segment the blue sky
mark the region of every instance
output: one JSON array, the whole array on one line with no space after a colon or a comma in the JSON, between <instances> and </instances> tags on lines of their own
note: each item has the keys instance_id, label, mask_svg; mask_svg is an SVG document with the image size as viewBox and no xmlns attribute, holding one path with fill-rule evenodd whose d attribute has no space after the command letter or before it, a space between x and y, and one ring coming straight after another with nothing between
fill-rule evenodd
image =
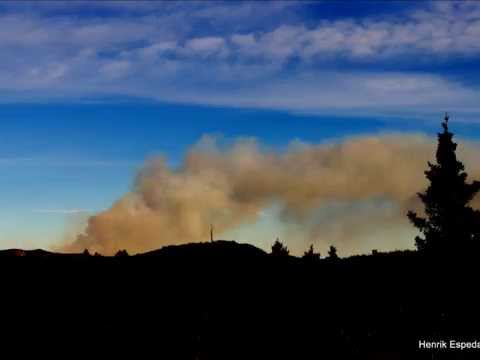
<instances>
[{"instance_id":1,"label":"blue sky","mask_svg":"<svg viewBox=\"0 0 480 360\"><path fill-rule=\"evenodd\" d=\"M134 177L144 160L157 154L163 154L172 166L179 166L185 152L205 134L221 135L226 144L240 137L255 137L266 148L282 151L295 139L315 143L358 135L397 132L434 134L444 110L452 113L456 134L476 140L480 134L480 2L413 1L213 2L204 1L164 2L103 1L49 2L0 2L0 42L3 48L0 63L0 179L3 203L0 207L0 247L40 247L49 246L70 231L74 231L88 214L104 209L131 187Z\"/></svg>"}]
</instances>

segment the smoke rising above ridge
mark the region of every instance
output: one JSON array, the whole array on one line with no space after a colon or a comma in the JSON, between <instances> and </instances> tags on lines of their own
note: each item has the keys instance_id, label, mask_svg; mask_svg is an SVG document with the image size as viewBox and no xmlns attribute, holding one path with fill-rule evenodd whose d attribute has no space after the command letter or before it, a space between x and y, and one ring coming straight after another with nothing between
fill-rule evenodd
<instances>
[{"instance_id":1,"label":"smoke rising above ridge","mask_svg":"<svg viewBox=\"0 0 480 360\"><path fill-rule=\"evenodd\" d=\"M279 233L288 238L281 238L295 254L299 254L311 243L321 250L332 244L337 246L342 254L362 253L373 249L390 250L413 245L413 231L407 221L405 214L408 209L416 209L419 205L415 194L427 186L424 174L428 160L434 159L435 139L415 134L411 135L386 135L355 137L338 142L321 144L306 144L294 142L283 152L264 150L254 139L240 139L228 148L222 148L214 138L207 136L189 150L181 166L175 169L168 166L164 158L156 157L148 161L137 175L132 190L120 198L107 210L90 217L84 231L62 248L67 251L81 251L85 249L111 255L119 249L126 249L131 253L143 252L166 245L208 240L209 225L214 223L216 238L234 234L238 241L248 241L266 248ZM465 164L471 179L480 177L480 164L475 155L479 148L477 144L460 141L458 156ZM268 230L257 233L259 237L271 236L267 239L242 238L248 228L253 228L263 221Z\"/></svg>"}]
</instances>

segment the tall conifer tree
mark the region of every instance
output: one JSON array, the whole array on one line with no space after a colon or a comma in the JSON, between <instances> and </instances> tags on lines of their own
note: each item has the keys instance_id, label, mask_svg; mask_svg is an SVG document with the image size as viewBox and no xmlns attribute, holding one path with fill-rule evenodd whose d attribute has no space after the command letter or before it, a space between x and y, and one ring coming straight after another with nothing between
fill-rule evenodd
<instances>
[{"instance_id":1,"label":"tall conifer tree","mask_svg":"<svg viewBox=\"0 0 480 360\"><path fill-rule=\"evenodd\" d=\"M416 228L422 233L423 237L417 236L415 240L417 249L431 251L453 251L469 248L480 240L480 212L471 208L469 203L480 189L480 181L466 182L467 174L464 170L464 165L457 160L456 153L457 144L453 142L453 135L448 128L448 115L446 114L442 126L444 131L438 134L438 144L435 164L428 162L429 169L424 172L430 184L426 190L418 195L425 207L425 217L418 216L415 212L409 211L407 216Z\"/></svg>"}]
</instances>

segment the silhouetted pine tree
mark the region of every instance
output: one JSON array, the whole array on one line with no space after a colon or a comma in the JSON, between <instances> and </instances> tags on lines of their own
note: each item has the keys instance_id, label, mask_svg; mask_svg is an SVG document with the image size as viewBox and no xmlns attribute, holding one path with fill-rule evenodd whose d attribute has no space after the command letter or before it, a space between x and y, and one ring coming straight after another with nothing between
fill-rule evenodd
<instances>
[{"instance_id":1,"label":"silhouetted pine tree","mask_svg":"<svg viewBox=\"0 0 480 360\"><path fill-rule=\"evenodd\" d=\"M271 251L271 255L278 256L285 256L285 257L289 255L289 251L287 247L280 242L278 238L277 238L275 242L272 246Z\"/></svg>"},{"instance_id":2,"label":"silhouetted pine tree","mask_svg":"<svg viewBox=\"0 0 480 360\"><path fill-rule=\"evenodd\" d=\"M328 253L329 260L330 259L338 259L337 251L336 247L332 246L330 246Z\"/></svg>"},{"instance_id":3,"label":"silhouetted pine tree","mask_svg":"<svg viewBox=\"0 0 480 360\"><path fill-rule=\"evenodd\" d=\"M127 251L128 250L125 249L117 251L118 252L114 255L117 257L124 257L129 256Z\"/></svg>"},{"instance_id":4,"label":"silhouetted pine tree","mask_svg":"<svg viewBox=\"0 0 480 360\"><path fill-rule=\"evenodd\" d=\"M442 126L444 131L438 134L438 145L436 153L436 164L428 163L429 169L424 172L430 184L426 191L418 194L425 207L425 218L419 216L413 211L408 211L407 216L416 228L422 233L424 237L416 236L415 241L417 249L430 251L461 250L474 244L480 237L480 212L471 208L468 204L480 189L480 181L466 182L467 174L464 170L464 166L456 157L457 144L452 141L453 135L448 129L448 115L446 115Z\"/></svg>"},{"instance_id":5,"label":"silhouetted pine tree","mask_svg":"<svg viewBox=\"0 0 480 360\"><path fill-rule=\"evenodd\" d=\"M310 262L314 262L320 260L320 253L315 252L313 246L314 245L310 245L309 249L304 253L302 258L306 261Z\"/></svg>"}]
</instances>

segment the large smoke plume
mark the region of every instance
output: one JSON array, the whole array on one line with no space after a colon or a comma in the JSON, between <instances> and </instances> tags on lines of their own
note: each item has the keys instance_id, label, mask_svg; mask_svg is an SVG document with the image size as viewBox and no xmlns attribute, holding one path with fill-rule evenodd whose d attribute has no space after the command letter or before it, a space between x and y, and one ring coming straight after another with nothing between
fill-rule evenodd
<instances>
[{"instance_id":1,"label":"large smoke plume","mask_svg":"<svg viewBox=\"0 0 480 360\"><path fill-rule=\"evenodd\" d=\"M161 157L150 160L138 174L133 189L113 204L111 208L89 218L85 231L63 248L68 251L80 251L86 248L109 255L120 249L126 249L132 253L145 251L165 245L208 240L209 224L214 224L216 234L241 233L240 229L252 226L262 218L267 210L276 207L273 224L288 228L289 238L283 239L294 252L299 252L312 242L320 249L332 244L337 245L343 254L367 251L374 247L386 250L405 247L413 243L405 215L407 209L420 207L415 194L426 186L424 175L427 161L434 158L435 140L421 135L382 135L352 138L340 142L314 145L293 142L285 152L263 150L253 139L240 140L226 149L218 146L214 138L206 137L191 148L180 167L172 170ZM480 178L480 165L474 156L478 149L477 145L462 142L459 148L460 159L464 161L471 177ZM278 231L272 226L270 239L257 239L259 243L272 242Z\"/></svg>"}]
</instances>

